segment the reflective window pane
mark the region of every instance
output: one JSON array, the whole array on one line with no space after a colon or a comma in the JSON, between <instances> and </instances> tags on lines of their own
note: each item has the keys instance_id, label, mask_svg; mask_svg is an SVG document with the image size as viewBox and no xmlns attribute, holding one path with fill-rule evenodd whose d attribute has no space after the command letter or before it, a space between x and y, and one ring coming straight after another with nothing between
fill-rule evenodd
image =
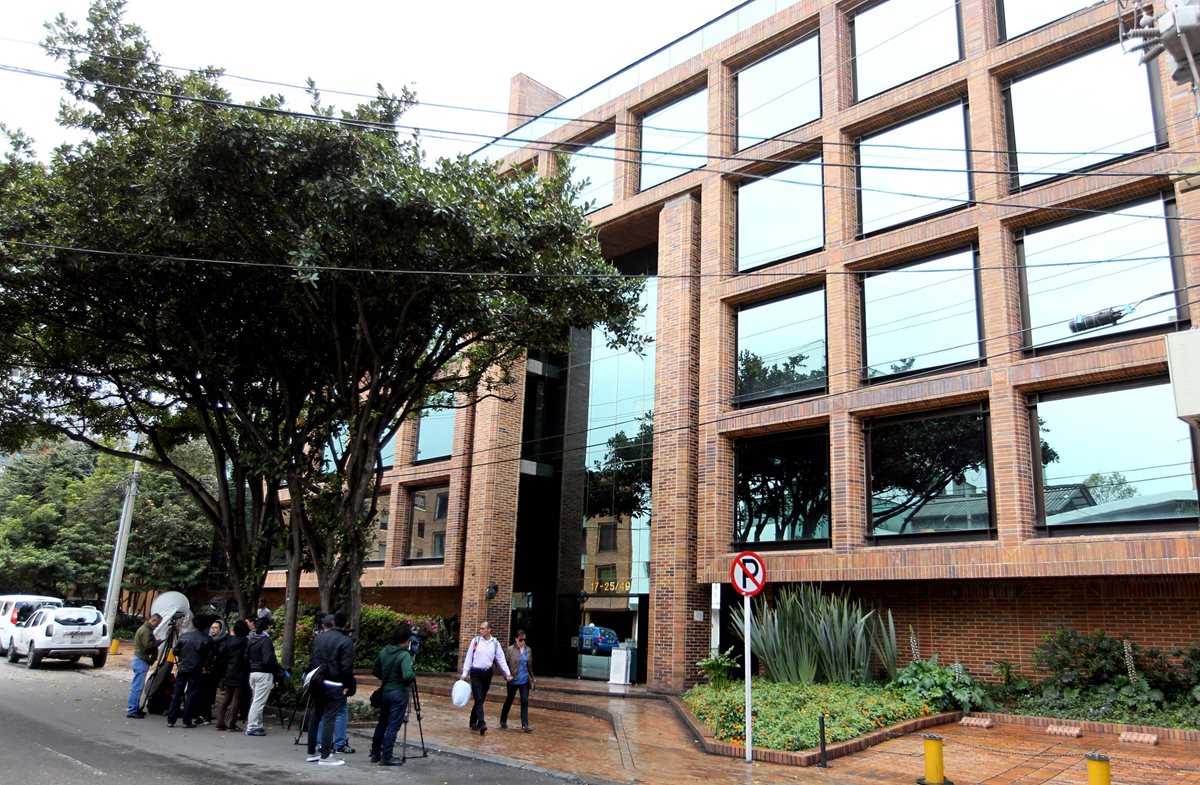
<instances>
[{"instance_id":1,"label":"reflective window pane","mask_svg":"<svg viewBox=\"0 0 1200 785\"><path fill-rule=\"evenodd\" d=\"M749 66L737 73L738 133L738 149L743 149L819 118L821 114L820 69L818 36L813 36Z\"/></svg>"},{"instance_id":2,"label":"reflective window pane","mask_svg":"<svg viewBox=\"0 0 1200 785\"><path fill-rule=\"evenodd\" d=\"M822 540L830 538L829 442L827 430L819 429L801 431L780 436L738 440L736 447L736 504L734 541L741 543L754 543Z\"/></svg>"},{"instance_id":3,"label":"reflective window pane","mask_svg":"<svg viewBox=\"0 0 1200 785\"><path fill-rule=\"evenodd\" d=\"M423 561L438 560L444 556L444 548L448 510L449 490L448 484L411 490L411 520L408 557L410 561L419 560Z\"/></svg>"},{"instance_id":4,"label":"reflective window pane","mask_svg":"<svg viewBox=\"0 0 1200 785\"><path fill-rule=\"evenodd\" d=\"M707 90L702 90L643 117L640 190L645 190L705 164L707 160Z\"/></svg>"},{"instance_id":5,"label":"reflective window pane","mask_svg":"<svg viewBox=\"0 0 1200 785\"><path fill-rule=\"evenodd\" d=\"M761 304L744 307L737 313L737 387L735 400L740 403L779 396L824 390L827 383L827 363L824 288Z\"/></svg>"},{"instance_id":6,"label":"reflective window pane","mask_svg":"<svg viewBox=\"0 0 1200 785\"><path fill-rule=\"evenodd\" d=\"M862 139L859 146L861 227L864 234L961 206L970 199L971 187L968 170L965 105L957 104Z\"/></svg>"},{"instance_id":7,"label":"reflective window pane","mask_svg":"<svg viewBox=\"0 0 1200 785\"><path fill-rule=\"evenodd\" d=\"M388 496L381 496L377 502L378 509L372 532L372 541L367 550L367 561L385 562L387 554L388 527L390 499Z\"/></svg>"},{"instance_id":8,"label":"reflective window pane","mask_svg":"<svg viewBox=\"0 0 1200 785\"><path fill-rule=\"evenodd\" d=\"M613 199L615 175L615 135L610 135L572 154L570 162L573 169L572 178L576 183L587 182L576 198L576 204L581 206L592 202L589 211L597 210L612 204Z\"/></svg>"},{"instance_id":9,"label":"reflective window pane","mask_svg":"<svg viewBox=\"0 0 1200 785\"><path fill-rule=\"evenodd\" d=\"M1146 69L1124 54L1118 44L1107 47L1012 82L1008 90L1017 184L1024 187L1056 175L1078 170L1156 146L1155 119Z\"/></svg>"},{"instance_id":10,"label":"reflective window pane","mask_svg":"<svg viewBox=\"0 0 1200 785\"><path fill-rule=\"evenodd\" d=\"M737 238L738 270L746 270L824 247L824 215L822 158L815 158L802 164L775 173L768 177L743 183L737 190Z\"/></svg>"},{"instance_id":11,"label":"reflective window pane","mask_svg":"<svg viewBox=\"0 0 1200 785\"><path fill-rule=\"evenodd\" d=\"M998 0L1003 26L1003 40L1010 40L1027 32L1049 24L1075 12L1080 9L1094 4L1094 0Z\"/></svg>"},{"instance_id":12,"label":"reflective window pane","mask_svg":"<svg viewBox=\"0 0 1200 785\"><path fill-rule=\"evenodd\" d=\"M416 460L420 461L451 457L452 453L456 408L431 408L420 413L417 439Z\"/></svg>"},{"instance_id":13,"label":"reflective window pane","mask_svg":"<svg viewBox=\"0 0 1200 785\"><path fill-rule=\"evenodd\" d=\"M1159 198L1110 212L1025 233L1022 243L1025 269L1029 331L1027 345L1042 346L1170 323L1178 319L1173 296L1148 301L1116 323L1072 334L1068 323L1075 318L1138 302L1143 298L1176 288L1168 244L1168 228L1164 203Z\"/></svg>"},{"instance_id":14,"label":"reflective window pane","mask_svg":"<svg viewBox=\"0 0 1200 785\"><path fill-rule=\"evenodd\" d=\"M869 433L872 532L875 537L988 530L991 525L988 481L987 418L983 413L974 412L935 417L872 423Z\"/></svg>"},{"instance_id":15,"label":"reflective window pane","mask_svg":"<svg viewBox=\"0 0 1200 785\"><path fill-rule=\"evenodd\" d=\"M861 100L938 69L960 59L958 11L956 0L889 0L853 15L852 22L854 52L856 99Z\"/></svg>"},{"instance_id":16,"label":"reflective window pane","mask_svg":"<svg viewBox=\"0 0 1200 785\"><path fill-rule=\"evenodd\" d=\"M1038 402L1036 412L1042 448L1043 478L1041 490L1046 524L1052 526L1129 523L1198 518L1198 504L1190 427L1176 418L1171 385L1163 383L1144 387L1103 391Z\"/></svg>"},{"instance_id":17,"label":"reflective window pane","mask_svg":"<svg viewBox=\"0 0 1200 785\"><path fill-rule=\"evenodd\" d=\"M964 250L893 270L869 274L863 280L866 333L865 338L867 376L873 377L940 366L977 359L980 353L974 250Z\"/></svg>"}]
</instances>

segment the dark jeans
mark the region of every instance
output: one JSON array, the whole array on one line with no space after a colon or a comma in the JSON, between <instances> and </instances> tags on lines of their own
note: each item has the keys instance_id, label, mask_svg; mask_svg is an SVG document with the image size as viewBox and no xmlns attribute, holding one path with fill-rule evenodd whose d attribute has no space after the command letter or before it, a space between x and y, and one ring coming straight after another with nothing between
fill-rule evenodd
<instances>
[{"instance_id":1,"label":"dark jeans","mask_svg":"<svg viewBox=\"0 0 1200 785\"><path fill-rule=\"evenodd\" d=\"M318 726L320 726L320 750L323 758L329 757L333 749L334 727L337 715L347 700L342 686L334 687L324 686L313 691L313 706L309 716L308 755L317 754Z\"/></svg>"},{"instance_id":2,"label":"dark jeans","mask_svg":"<svg viewBox=\"0 0 1200 785\"><path fill-rule=\"evenodd\" d=\"M484 716L484 705L492 679L493 671L490 667L486 669L471 669L469 674L474 702L471 714L470 727L486 727L486 722Z\"/></svg>"},{"instance_id":3,"label":"dark jeans","mask_svg":"<svg viewBox=\"0 0 1200 785\"><path fill-rule=\"evenodd\" d=\"M217 710L216 722L218 727L236 727L239 711L239 704L244 689L239 686L231 686L226 683L224 692Z\"/></svg>"},{"instance_id":4,"label":"dark jeans","mask_svg":"<svg viewBox=\"0 0 1200 785\"><path fill-rule=\"evenodd\" d=\"M183 708L182 713L184 724L191 724L195 699L201 676L200 672L192 671L181 671L177 673L171 704L167 716L168 723L174 724L180 715L180 707L182 702Z\"/></svg>"},{"instance_id":5,"label":"dark jeans","mask_svg":"<svg viewBox=\"0 0 1200 785\"><path fill-rule=\"evenodd\" d=\"M500 721L502 725L507 723L509 713L514 700L514 696L519 692L520 696L520 709L521 723L523 728L529 726L528 711L528 703L530 688L530 683L527 681L522 684L507 683L507 696L500 715Z\"/></svg>"},{"instance_id":6,"label":"dark jeans","mask_svg":"<svg viewBox=\"0 0 1200 785\"><path fill-rule=\"evenodd\" d=\"M378 757L382 760L391 760L393 756L395 741L400 726L406 718L409 696L407 691L393 690L382 693L382 704L380 708L380 716L375 729L371 746L371 758Z\"/></svg>"},{"instance_id":7,"label":"dark jeans","mask_svg":"<svg viewBox=\"0 0 1200 785\"><path fill-rule=\"evenodd\" d=\"M214 707L220 678L214 674L204 674L199 677L199 684L197 688L195 714L196 717L208 720L212 720L214 716Z\"/></svg>"}]
</instances>

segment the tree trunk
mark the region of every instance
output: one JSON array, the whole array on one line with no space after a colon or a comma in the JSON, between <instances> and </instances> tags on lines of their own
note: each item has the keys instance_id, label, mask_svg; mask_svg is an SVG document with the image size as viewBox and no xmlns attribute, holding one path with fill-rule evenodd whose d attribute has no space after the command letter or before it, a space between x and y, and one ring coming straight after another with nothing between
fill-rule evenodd
<instances>
[{"instance_id":1,"label":"tree trunk","mask_svg":"<svg viewBox=\"0 0 1200 785\"><path fill-rule=\"evenodd\" d=\"M298 527L293 524L289 526L289 537L287 551L287 577L285 595L284 627L282 645L282 660L285 668L291 668L294 663L296 630L303 549Z\"/></svg>"}]
</instances>

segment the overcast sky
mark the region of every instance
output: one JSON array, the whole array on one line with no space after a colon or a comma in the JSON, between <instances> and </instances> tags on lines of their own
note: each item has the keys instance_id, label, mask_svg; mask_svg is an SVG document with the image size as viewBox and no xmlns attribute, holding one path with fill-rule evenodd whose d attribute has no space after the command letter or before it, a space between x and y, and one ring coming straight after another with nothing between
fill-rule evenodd
<instances>
[{"instance_id":1,"label":"overcast sky","mask_svg":"<svg viewBox=\"0 0 1200 785\"><path fill-rule=\"evenodd\" d=\"M510 77L521 71L568 97L737 5L737 0L693 0L687 4L610 0L602 5L544 0L498 3L473 0L436 3L291 0L172 2L165 0L130 0L126 18L144 28L164 64L188 67L216 64L232 75L301 84L311 75L323 89L373 93L377 81L395 91L407 83L424 101L506 111ZM86 18L87 0L0 0L0 64L61 73L61 66L43 56L39 47L29 45L46 37L42 23L61 12L80 20ZM62 84L54 80L0 71L0 123L23 128L36 138L41 156L66 136L54 123ZM408 123L429 128L496 134L506 129L504 116L417 108L408 115ZM475 150L484 140L448 142L432 138L432 129L426 136L426 148L433 156ZM228 79L224 83L240 101L283 89ZM326 101L349 107L356 99L326 94ZM306 108L304 97L288 97L294 108Z\"/></svg>"}]
</instances>

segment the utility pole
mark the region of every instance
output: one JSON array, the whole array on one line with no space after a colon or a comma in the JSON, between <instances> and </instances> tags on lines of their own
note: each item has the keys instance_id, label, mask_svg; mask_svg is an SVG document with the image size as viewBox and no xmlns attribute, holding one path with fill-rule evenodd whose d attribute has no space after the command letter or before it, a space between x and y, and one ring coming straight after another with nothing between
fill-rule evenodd
<instances>
[{"instance_id":1,"label":"utility pole","mask_svg":"<svg viewBox=\"0 0 1200 785\"><path fill-rule=\"evenodd\" d=\"M120 515L104 608L106 621L110 635L114 632L118 605L120 600L124 569L131 527L131 523L140 472L140 461L135 457L132 472L127 482ZM137 453L139 446L138 438L132 437L132 452Z\"/></svg>"}]
</instances>

